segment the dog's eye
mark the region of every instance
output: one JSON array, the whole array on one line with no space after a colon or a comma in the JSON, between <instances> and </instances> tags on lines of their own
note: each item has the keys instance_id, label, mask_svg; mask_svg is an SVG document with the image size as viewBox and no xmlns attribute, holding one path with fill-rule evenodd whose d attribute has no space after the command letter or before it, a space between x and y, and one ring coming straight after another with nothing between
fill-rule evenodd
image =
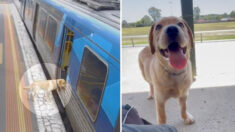
<instances>
[{"instance_id":1,"label":"dog's eye","mask_svg":"<svg viewBox=\"0 0 235 132\"><path fill-rule=\"evenodd\" d=\"M155 29L156 30L160 30L162 27L162 25L158 24Z\"/></svg>"},{"instance_id":2,"label":"dog's eye","mask_svg":"<svg viewBox=\"0 0 235 132\"><path fill-rule=\"evenodd\" d=\"M180 21L177 25L183 28L184 26L185 25L181 22Z\"/></svg>"}]
</instances>

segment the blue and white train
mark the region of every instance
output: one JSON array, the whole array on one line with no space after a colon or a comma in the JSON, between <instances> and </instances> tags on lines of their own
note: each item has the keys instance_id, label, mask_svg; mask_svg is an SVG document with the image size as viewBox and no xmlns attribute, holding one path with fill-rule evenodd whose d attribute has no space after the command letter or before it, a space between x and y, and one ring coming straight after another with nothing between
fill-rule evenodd
<instances>
[{"instance_id":1,"label":"blue and white train","mask_svg":"<svg viewBox=\"0 0 235 132\"><path fill-rule=\"evenodd\" d=\"M119 131L120 99L120 24L119 1L115 0L109 0L103 1L97 4L104 3L106 10L100 10L99 6L95 6L97 10L92 9L84 4L76 2L61 0L20 0L20 5L17 6L20 14L33 41L44 63L50 63L56 65L57 68L46 66L48 72L51 78L65 78L71 87L69 92L57 91L61 101L65 109L67 116L72 127L73 131L83 131L90 132L94 131L101 132L106 132ZM70 91L72 95L70 98ZM113 6L107 6L108 4Z\"/></svg>"}]
</instances>

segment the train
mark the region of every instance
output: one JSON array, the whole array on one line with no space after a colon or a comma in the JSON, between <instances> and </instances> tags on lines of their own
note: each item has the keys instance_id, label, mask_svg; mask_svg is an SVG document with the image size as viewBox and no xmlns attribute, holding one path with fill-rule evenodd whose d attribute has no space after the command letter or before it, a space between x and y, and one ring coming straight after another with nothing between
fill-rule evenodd
<instances>
[{"instance_id":1,"label":"train","mask_svg":"<svg viewBox=\"0 0 235 132\"><path fill-rule=\"evenodd\" d=\"M72 1L60 0L16 0L21 4L15 4L29 34L42 59L43 63L56 65L55 67L48 65L45 66L51 79L62 78L68 82L69 86L65 91L56 91L66 112L67 117L73 130L74 131L95 132L106 132L119 131L120 121L120 11L119 7L102 10L99 8L93 9L86 5L87 4ZM118 1L106 0L110 3L114 3L119 6Z\"/></svg>"}]
</instances>

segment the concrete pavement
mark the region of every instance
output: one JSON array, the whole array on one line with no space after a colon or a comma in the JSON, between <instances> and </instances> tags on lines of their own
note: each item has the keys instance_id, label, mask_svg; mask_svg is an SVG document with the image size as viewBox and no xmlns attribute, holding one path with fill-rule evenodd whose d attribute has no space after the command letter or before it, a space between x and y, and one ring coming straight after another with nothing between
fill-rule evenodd
<instances>
[{"instance_id":1,"label":"concrete pavement","mask_svg":"<svg viewBox=\"0 0 235 132\"><path fill-rule=\"evenodd\" d=\"M167 102L166 109L168 119L167 123L174 126L181 132L227 132L234 131L235 127L235 105L234 101L235 97L235 60L234 62L235 54L234 50L235 48L235 41L228 41L224 42L220 42L196 43L196 53L197 73L196 82L194 82L190 91L188 101L188 109L191 114L195 117L196 123L190 126L184 125L180 117L180 113L177 100L171 99ZM143 47L136 47L134 48L131 47L127 48L122 48L122 104L129 104L133 106L138 110L140 115L144 118L150 121L151 123L156 124L156 115L154 101L146 99L149 89L148 85L143 79L139 70L138 61L137 57L139 52Z\"/></svg>"}]
</instances>

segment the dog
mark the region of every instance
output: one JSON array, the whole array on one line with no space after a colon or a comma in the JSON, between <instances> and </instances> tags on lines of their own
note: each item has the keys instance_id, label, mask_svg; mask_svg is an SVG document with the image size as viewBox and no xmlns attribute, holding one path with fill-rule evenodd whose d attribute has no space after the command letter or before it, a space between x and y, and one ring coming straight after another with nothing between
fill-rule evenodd
<instances>
[{"instance_id":1,"label":"dog","mask_svg":"<svg viewBox=\"0 0 235 132\"><path fill-rule=\"evenodd\" d=\"M181 116L185 124L191 124L195 121L192 115L186 111L186 102L188 94L189 89L193 80L192 76L192 72L190 58L190 51L193 46L194 42L194 38L192 32L187 23L183 20L176 17L164 17L159 21L153 24L150 31L149 36L149 45L139 52L139 64L142 74L144 78L148 83L150 87L150 93L148 99L154 98L156 106L157 116L157 122L160 124L166 124L165 104L167 100L171 97L178 98L181 110Z\"/></svg>"},{"instance_id":2,"label":"dog","mask_svg":"<svg viewBox=\"0 0 235 132\"><path fill-rule=\"evenodd\" d=\"M48 101L49 97L49 93L54 90L58 90L56 89L60 90L65 88L66 86L66 81L63 79L59 79L55 80L42 80L33 82L32 84L27 87L24 87L24 89L32 91L31 92L33 97L35 97L39 91L40 89L45 91L46 95L45 93L45 96Z\"/></svg>"}]
</instances>

